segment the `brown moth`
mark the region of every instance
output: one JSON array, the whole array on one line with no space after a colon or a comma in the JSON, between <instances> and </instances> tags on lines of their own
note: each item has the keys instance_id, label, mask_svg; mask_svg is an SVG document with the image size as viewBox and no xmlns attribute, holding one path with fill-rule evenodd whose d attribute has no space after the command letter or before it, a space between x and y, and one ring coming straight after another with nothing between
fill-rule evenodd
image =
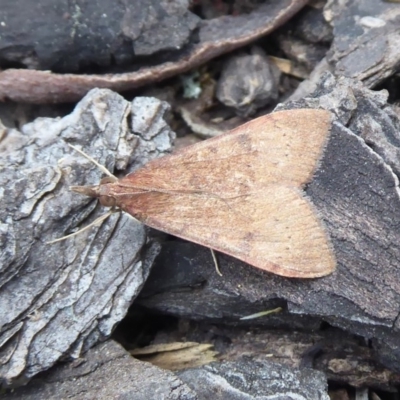
<instances>
[{"instance_id":1,"label":"brown moth","mask_svg":"<svg viewBox=\"0 0 400 400\"><path fill-rule=\"evenodd\" d=\"M102 205L120 208L148 226L211 248L232 256L260 269L287 277L310 278L325 276L335 270L336 262L330 240L313 206L303 193L302 187L311 180L328 140L331 123L331 113L323 110L300 109L278 112L255 119L227 133L183 149L178 153L151 161L141 169L120 179L105 178L99 185L87 187L75 186L70 189L82 194L98 198Z\"/></svg>"}]
</instances>

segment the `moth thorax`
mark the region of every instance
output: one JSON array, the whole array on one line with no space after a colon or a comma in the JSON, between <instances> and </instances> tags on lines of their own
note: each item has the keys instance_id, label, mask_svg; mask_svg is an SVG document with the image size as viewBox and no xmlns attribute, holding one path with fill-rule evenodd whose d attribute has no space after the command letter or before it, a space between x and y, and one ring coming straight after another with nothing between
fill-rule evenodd
<instances>
[{"instance_id":1,"label":"moth thorax","mask_svg":"<svg viewBox=\"0 0 400 400\"><path fill-rule=\"evenodd\" d=\"M99 197L99 201L102 206L109 207L113 207L116 205L116 201L115 198L109 195L103 195Z\"/></svg>"},{"instance_id":2,"label":"moth thorax","mask_svg":"<svg viewBox=\"0 0 400 400\"><path fill-rule=\"evenodd\" d=\"M109 184L113 182L109 179L111 178L106 177L101 180L98 191L99 199L100 204L106 207L113 207L116 205L116 201L114 197L110 195L110 191Z\"/></svg>"}]
</instances>

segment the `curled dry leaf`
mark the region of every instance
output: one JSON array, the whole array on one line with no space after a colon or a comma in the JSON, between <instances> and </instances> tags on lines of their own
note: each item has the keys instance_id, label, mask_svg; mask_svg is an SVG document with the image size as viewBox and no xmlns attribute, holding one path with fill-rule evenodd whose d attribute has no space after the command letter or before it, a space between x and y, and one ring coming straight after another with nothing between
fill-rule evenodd
<instances>
[{"instance_id":1,"label":"curled dry leaf","mask_svg":"<svg viewBox=\"0 0 400 400\"><path fill-rule=\"evenodd\" d=\"M71 102L79 100L90 90L96 87L107 88L117 91L126 91L168 78L197 67L220 55L246 45L278 28L307 4L307 0L282 0L278 2L266 2L251 13L237 16L225 16L207 21L203 21L193 43L187 45L177 61L166 61L155 66L143 65L138 71L115 74L63 74L37 70L23 69L10 69L0 72L0 99L36 103L48 103Z\"/></svg>"}]
</instances>

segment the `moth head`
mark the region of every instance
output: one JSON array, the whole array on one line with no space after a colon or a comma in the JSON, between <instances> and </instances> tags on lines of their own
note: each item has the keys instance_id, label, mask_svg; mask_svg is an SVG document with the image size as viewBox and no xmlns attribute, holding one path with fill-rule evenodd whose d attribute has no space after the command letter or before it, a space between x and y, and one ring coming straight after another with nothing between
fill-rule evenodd
<instances>
[{"instance_id":1,"label":"moth head","mask_svg":"<svg viewBox=\"0 0 400 400\"><path fill-rule=\"evenodd\" d=\"M116 204L116 199L110 195L109 183L110 184L116 181L110 177L106 177L101 180L99 185L87 186L71 186L69 190L91 197L98 198L101 205L108 207L114 207Z\"/></svg>"}]
</instances>

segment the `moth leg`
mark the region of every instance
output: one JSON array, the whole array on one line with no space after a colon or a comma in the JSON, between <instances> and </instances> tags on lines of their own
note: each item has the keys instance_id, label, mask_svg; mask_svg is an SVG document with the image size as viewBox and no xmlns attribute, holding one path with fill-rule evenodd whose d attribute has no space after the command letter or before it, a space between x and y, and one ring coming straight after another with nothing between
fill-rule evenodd
<instances>
[{"instance_id":1,"label":"moth leg","mask_svg":"<svg viewBox=\"0 0 400 400\"><path fill-rule=\"evenodd\" d=\"M46 242L46 244L51 244L65 240L77 235L83 232L96 225L100 224L110 216L114 213L120 211L115 209L111 209L106 213L99 217L91 223L88 225L71 234L62 237L51 241Z\"/></svg>"}]
</instances>

